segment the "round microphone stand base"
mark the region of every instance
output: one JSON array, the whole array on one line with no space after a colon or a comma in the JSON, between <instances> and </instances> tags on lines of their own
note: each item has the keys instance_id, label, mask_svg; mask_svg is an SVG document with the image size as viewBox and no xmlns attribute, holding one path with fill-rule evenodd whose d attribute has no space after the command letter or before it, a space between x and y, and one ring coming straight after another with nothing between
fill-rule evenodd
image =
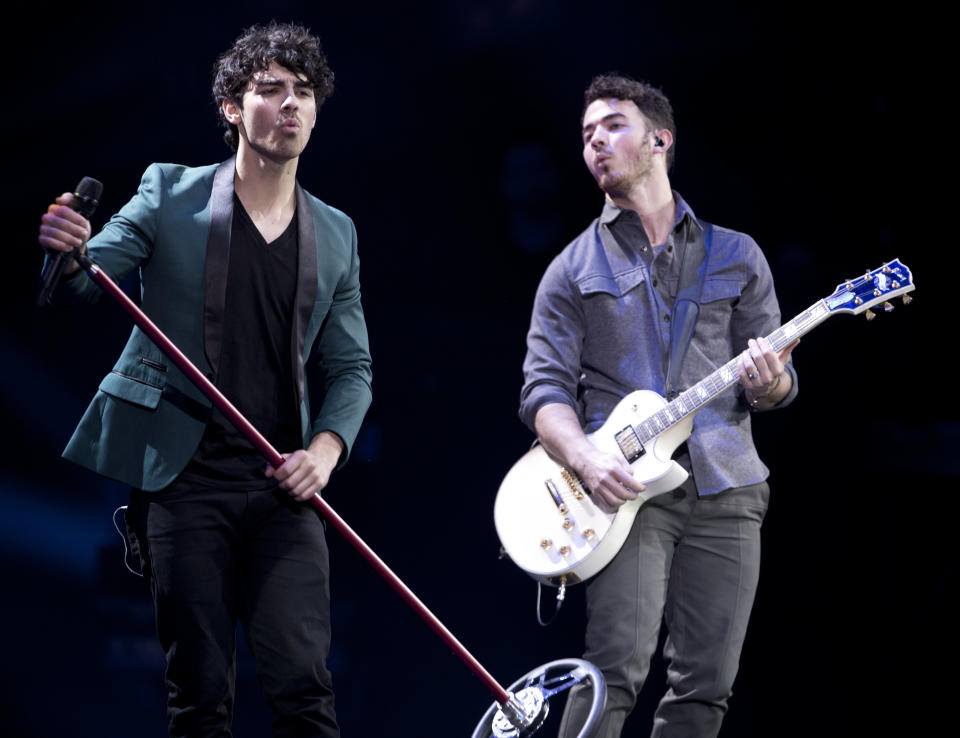
<instances>
[{"instance_id":1,"label":"round microphone stand base","mask_svg":"<svg viewBox=\"0 0 960 738\"><path fill-rule=\"evenodd\" d=\"M587 684L593 693L589 714L576 738L590 738L598 724L606 702L606 683L601 673L592 663L579 659L562 659L545 664L529 672L510 685L508 690L513 698L505 705L495 702L489 707L472 734L472 738L525 738L536 733L545 721L549 710L549 698L580 684Z\"/></svg>"}]
</instances>

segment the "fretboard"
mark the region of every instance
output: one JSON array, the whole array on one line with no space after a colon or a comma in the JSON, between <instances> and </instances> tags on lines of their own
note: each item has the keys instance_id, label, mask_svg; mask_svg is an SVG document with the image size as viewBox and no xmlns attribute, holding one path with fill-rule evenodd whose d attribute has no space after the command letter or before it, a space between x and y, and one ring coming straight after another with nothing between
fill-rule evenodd
<instances>
[{"instance_id":1,"label":"fretboard","mask_svg":"<svg viewBox=\"0 0 960 738\"><path fill-rule=\"evenodd\" d=\"M737 369L738 357L735 357L689 389L681 393L672 401L663 406L660 410L634 426L641 443L645 443L706 405L739 381ZM821 300L766 337L774 350L778 352L825 320L831 314L825 300Z\"/></svg>"}]
</instances>

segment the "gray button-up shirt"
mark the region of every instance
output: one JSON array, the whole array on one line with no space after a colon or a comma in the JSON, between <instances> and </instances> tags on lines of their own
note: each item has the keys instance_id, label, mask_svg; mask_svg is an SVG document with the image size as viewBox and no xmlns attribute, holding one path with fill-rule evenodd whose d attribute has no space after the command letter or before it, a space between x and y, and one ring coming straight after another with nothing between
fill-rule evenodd
<instances>
[{"instance_id":1,"label":"gray button-up shirt","mask_svg":"<svg viewBox=\"0 0 960 738\"><path fill-rule=\"evenodd\" d=\"M532 430L538 408L556 402L574 407L587 433L598 429L621 398L638 388L664 393L670 341L671 315L679 284L686 234L701 227L689 206L674 192L677 205L676 223L666 243L657 249L651 247L637 213L606 203L602 214L551 262L538 288L527 343L520 417ZM680 391L697 383L746 348L748 338L768 335L780 326L780 314L769 267L758 245L747 235L714 225L698 320L680 375ZM751 435L750 410L738 385L697 412L688 446L695 483L701 496L759 482L768 477L768 470L758 457ZM794 383L779 407L791 403L797 392L797 379L791 364L786 365Z\"/></svg>"}]
</instances>

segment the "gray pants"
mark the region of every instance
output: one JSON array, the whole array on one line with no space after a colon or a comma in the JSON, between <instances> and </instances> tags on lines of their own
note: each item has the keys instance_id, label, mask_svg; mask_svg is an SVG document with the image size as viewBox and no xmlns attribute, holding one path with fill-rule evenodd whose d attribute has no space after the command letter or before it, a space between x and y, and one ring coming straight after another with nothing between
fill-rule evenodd
<instances>
[{"instance_id":1,"label":"gray pants","mask_svg":"<svg viewBox=\"0 0 960 738\"><path fill-rule=\"evenodd\" d=\"M658 497L643 506L622 549L612 562L587 584L587 622L585 659L599 667L608 682L607 710L596 736L604 738L617 738L647 676L663 621L666 628L664 655L667 667L667 690L657 708L652 735L656 738L709 738L717 735L730 697L758 581L760 558L760 528L767 507L769 488L765 482L698 499L691 479L678 489ZM589 693L571 689L560 730L560 738L575 738L589 709Z\"/></svg>"}]
</instances>

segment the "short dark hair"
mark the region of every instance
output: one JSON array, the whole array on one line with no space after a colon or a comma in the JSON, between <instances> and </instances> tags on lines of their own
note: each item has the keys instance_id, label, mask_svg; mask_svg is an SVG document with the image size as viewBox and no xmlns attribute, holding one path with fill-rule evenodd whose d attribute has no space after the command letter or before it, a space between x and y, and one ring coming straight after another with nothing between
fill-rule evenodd
<instances>
[{"instance_id":1,"label":"short dark hair","mask_svg":"<svg viewBox=\"0 0 960 738\"><path fill-rule=\"evenodd\" d=\"M303 26L297 24L272 22L265 26L252 26L243 31L231 47L218 58L214 66L212 93L222 125L226 128L224 140L236 152L239 142L237 126L226 121L221 104L227 100L240 104L246 87L255 74L266 70L273 61L296 74L305 77L313 90L318 110L333 91L334 76L323 53L319 39Z\"/></svg>"},{"instance_id":2,"label":"short dark hair","mask_svg":"<svg viewBox=\"0 0 960 738\"><path fill-rule=\"evenodd\" d=\"M646 82L636 80L628 76L617 73L609 73L594 77L584 93L584 114L587 107L595 101L603 99L631 100L656 129L669 129L673 135L673 145L667 150L667 166L668 170L672 167L677 136L672 107L666 95L659 89Z\"/></svg>"}]
</instances>

